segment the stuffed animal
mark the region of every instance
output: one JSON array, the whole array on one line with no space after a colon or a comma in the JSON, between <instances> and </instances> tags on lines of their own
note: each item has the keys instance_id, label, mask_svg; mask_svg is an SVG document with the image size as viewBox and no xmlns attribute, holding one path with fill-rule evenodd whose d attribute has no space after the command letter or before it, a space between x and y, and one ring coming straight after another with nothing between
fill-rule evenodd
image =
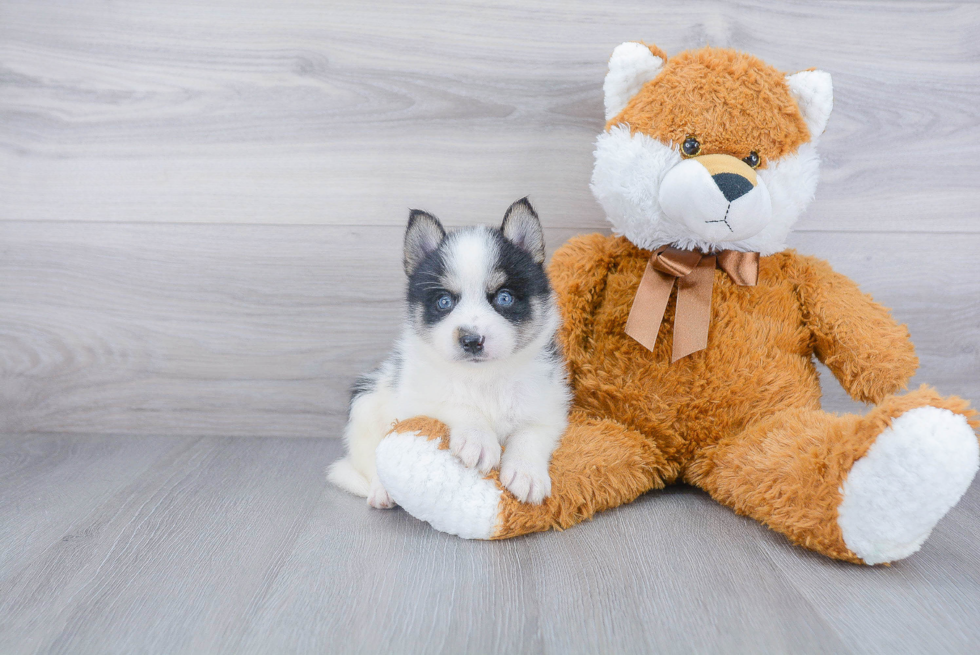
<instances>
[{"instance_id":1,"label":"stuffed animal","mask_svg":"<svg viewBox=\"0 0 980 655\"><path fill-rule=\"evenodd\" d=\"M817 143L833 108L831 76L816 69L785 75L752 55L710 47L669 57L655 46L626 42L613 51L604 85L606 130L598 137L591 188L612 224L615 236L593 234L572 239L554 254L549 270L565 323L559 337L575 395L568 428L551 462L552 494L540 505L522 504L502 488L496 471L487 476L466 467L449 453L446 426L420 416L399 423L377 449L378 476L399 506L437 529L469 538L498 539L554 528L562 529L673 482L693 484L736 512L754 518L798 544L837 559L868 564L891 562L914 553L971 484L980 460L974 413L963 399L942 396L928 386L899 396L918 365L907 331L849 279L833 271L826 262L785 249L787 234L813 195L818 177ZM865 415L838 415L821 411L816 356L854 399L874 404Z\"/></svg>"}]
</instances>

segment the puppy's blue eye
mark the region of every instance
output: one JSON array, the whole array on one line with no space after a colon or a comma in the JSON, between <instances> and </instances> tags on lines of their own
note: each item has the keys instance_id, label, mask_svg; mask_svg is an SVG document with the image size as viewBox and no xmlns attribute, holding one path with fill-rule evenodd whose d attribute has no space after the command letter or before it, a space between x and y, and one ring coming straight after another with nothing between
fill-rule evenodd
<instances>
[{"instance_id":1,"label":"puppy's blue eye","mask_svg":"<svg viewBox=\"0 0 980 655\"><path fill-rule=\"evenodd\" d=\"M451 295L447 294L442 294L444 295L439 296L436 302L437 308L442 311L447 311L452 308L454 303Z\"/></svg>"},{"instance_id":2,"label":"puppy's blue eye","mask_svg":"<svg viewBox=\"0 0 980 655\"><path fill-rule=\"evenodd\" d=\"M501 307L508 307L512 305L514 301L514 297L510 291L504 289L497 292L495 299L495 303Z\"/></svg>"}]
</instances>

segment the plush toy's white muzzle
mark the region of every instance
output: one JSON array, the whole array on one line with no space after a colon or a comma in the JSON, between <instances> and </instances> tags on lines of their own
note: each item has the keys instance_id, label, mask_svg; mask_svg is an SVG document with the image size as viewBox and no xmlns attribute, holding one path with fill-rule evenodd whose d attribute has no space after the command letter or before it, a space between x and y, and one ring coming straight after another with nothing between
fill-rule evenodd
<instances>
[{"instance_id":1,"label":"plush toy's white muzzle","mask_svg":"<svg viewBox=\"0 0 980 655\"><path fill-rule=\"evenodd\" d=\"M714 242L731 242L749 238L760 232L769 222L772 216L772 209L770 195L762 178L756 175L756 171L740 160L728 155L706 155L685 160L673 167L664 178L659 191L659 202L664 213L671 220L682 223L697 237Z\"/></svg>"}]
</instances>

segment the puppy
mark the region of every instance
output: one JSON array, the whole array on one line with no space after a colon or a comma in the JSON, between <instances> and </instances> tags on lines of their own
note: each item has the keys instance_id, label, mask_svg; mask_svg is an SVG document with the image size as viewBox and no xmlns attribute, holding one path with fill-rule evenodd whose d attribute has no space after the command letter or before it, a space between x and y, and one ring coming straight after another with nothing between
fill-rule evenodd
<instances>
[{"instance_id":1,"label":"puppy","mask_svg":"<svg viewBox=\"0 0 980 655\"><path fill-rule=\"evenodd\" d=\"M413 209L404 239L404 267L408 277L406 321L393 352L377 370L358 379L353 388L345 437L348 455L330 466L327 479L343 489L365 497L372 508L391 508L395 504L376 476L375 449L396 420L422 415L440 420L450 428L450 449L465 465L486 473L499 466L501 483L521 501L538 504L550 494L549 460L565 429L570 396L563 362L554 339L561 319L544 269L545 249L542 229L536 213L526 198L516 201L506 212L500 230L482 226L458 229L448 233L433 215Z\"/></svg>"}]
</instances>

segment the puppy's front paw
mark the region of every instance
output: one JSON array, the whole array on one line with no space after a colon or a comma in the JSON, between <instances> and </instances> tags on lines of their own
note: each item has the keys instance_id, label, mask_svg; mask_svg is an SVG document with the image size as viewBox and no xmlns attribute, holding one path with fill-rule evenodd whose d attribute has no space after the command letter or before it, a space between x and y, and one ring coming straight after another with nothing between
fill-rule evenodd
<instances>
[{"instance_id":1,"label":"puppy's front paw","mask_svg":"<svg viewBox=\"0 0 980 655\"><path fill-rule=\"evenodd\" d=\"M547 465L538 464L518 459L512 459L504 462L501 470L500 481L519 501L532 504L539 504L551 494L551 482Z\"/></svg>"},{"instance_id":2,"label":"puppy's front paw","mask_svg":"<svg viewBox=\"0 0 980 655\"><path fill-rule=\"evenodd\" d=\"M465 466L478 469L483 474L500 465L501 447L495 435L489 432L477 430L453 430L450 436L450 451L460 459Z\"/></svg>"},{"instance_id":3,"label":"puppy's front paw","mask_svg":"<svg viewBox=\"0 0 980 655\"><path fill-rule=\"evenodd\" d=\"M377 478L372 481L367 500L367 504L371 507L378 509L388 509L393 508L397 505Z\"/></svg>"}]
</instances>

